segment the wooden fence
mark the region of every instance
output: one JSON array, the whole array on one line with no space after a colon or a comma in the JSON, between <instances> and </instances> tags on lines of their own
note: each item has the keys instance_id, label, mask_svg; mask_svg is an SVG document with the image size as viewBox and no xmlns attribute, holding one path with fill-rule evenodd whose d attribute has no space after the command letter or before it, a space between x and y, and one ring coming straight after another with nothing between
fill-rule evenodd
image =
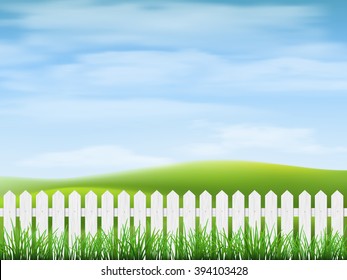
<instances>
[{"instance_id":1,"label":"wooden fence","mask_svg":"<svg viewBox=\"0 0 347 280\"><path fill-rule=\"evenodd\" d=\"M293 195L287 191L281 195L279 208L277 195L273 192L269 192L265 197L265 207L261 208L261 196L255 191L248 196L248 208L245 207L245 196L239 191L229 197L225 192L221 191L215 196L215 208L212 207L212 196L206 191L201 194L198 199L193 193L189 191L183 195L183 208L179 206L179 196L173 191L166 196L166 208L162 207L164 196L157 191L151 195L149 209L146 204L146 195L140 191L133 196L133 208L131 208L130 195L124 191L118 195L117 209L114 204L115 197L109 192L105 192L101 198L101 208L98 208L97 195L91 191L85 197L85 207L81 208L81 195L75 191L68 196L68 207L65 209L65 196L59 191L52 196L52 207L49 209L48 195L42 191L36 195L36 208L32 208L32 196L27 192L22 193L19 198L19 209L16 204L16 197L11 191L4 195L4 207L0 209L0 217L3 217L5 230L10 234L16 223L16 217L19 217L21 228L26 229L32 225L32 218L36 216L36 227L39 233L47 232L49 228L49 217L52 218L51 230L60 234L66 229L65 218L68 217L68 224L69 238L71 242L81 234L82 216L85 220L85 232L92 235L96 234L98 227L98 217L101 217L101 227L106 233L117 227L120 236L120 228L130 226L130 218L133 217L133 225L142 231L146 230L146 218L150 217L151 231L163 230L164 216L166 220L166 232L171 233L177 233L180 221L183 220L185 232L195 229L198 216L200 225L210 232L212 228L212 218L215 217L217 231L229 232L229 218L232 218L230 233L245 229L245 218L248 217L248 224L251 229L260 228L264 216L264 226L273 234L278 234L278 221L280 216L280 227L279 231L283 234L292 234L294 227L294 217L298 217L299 228L309 242L312 236L318 237L324 233L327 228L328 217L331 217L331 232L343 234L344 218L347 214L347 209L344 208L343 195L336 191L331 197L331 208L327 207L327 195L321 191L314 196L314 209L311 204L311 195L306 192L300 193L298 207L294 209ZM311 232L311 224L314 217L314 232ZM195 207L197 200L200 207ZM118 221L116 226L115 217Z\"/></svg>"}]
</instances>

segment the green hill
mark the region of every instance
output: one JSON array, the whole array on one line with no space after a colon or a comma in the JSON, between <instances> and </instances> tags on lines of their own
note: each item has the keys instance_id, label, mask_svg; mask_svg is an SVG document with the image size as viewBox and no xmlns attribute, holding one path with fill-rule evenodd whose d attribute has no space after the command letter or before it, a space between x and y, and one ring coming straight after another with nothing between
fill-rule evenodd
<instances>
[{"instance_id":1,"label":"green hill","mask_svg":"<svg viewBox=\"0 0 347 280\"><path fill-rule=\"evenodd\" d=\"M164 195L174 190L179 194L184 194L188 189L198 195L205 190L209 191L213 195L223 190L227 193L231 194L238 190L247 195L256 190L261 194L265 194L271 190L280 195L288 189L295 196L305 190L314 195L321 189L329 196L337 190L347 196L347 171L337 170L327 170L306 168L274 164L236 161L206 161L181 164L164 167L146 169L114 174L67 179L35 179L0 177L0 197L9 190L17 194L26 190L34 194L44 189L49 194L59 190L66 194L76 190L83 194L91 190L99 194L109 189L114 195L123 190L133 193L141 190L146 193L151 193L158 189Z\"/></svg>"}]
</instances>

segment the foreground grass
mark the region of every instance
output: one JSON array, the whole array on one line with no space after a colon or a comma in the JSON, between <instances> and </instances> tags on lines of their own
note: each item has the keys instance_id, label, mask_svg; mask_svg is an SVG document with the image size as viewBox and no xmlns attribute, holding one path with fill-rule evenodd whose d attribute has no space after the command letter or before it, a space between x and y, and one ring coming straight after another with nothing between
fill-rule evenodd
<instances>
[{"instance_id":1,"label":"foreground grass","mask_svg":"<svg viewBox=\"0 0 347 280\"><path fill-rule=\"evenodd\" d=\"M259 234L250 232L234 234L230 237L214 232L207 234L203 229L186 235L167 235L159 232L152 234L141 233L137 230L123 230L123 233L119 239L114 233L106 234L99 230L95 237L83 236L77 240L70 247L67 235L59 236L52 234L38 236L33 230L22 231L15 229L11 236L7 235L0 243L0 259L5 260L146 260L199 260L323 260L347 260L347 238L336 235L327 234L322 238L318 240L313 239L310 244L298 236L289 236L272 238L263 232Z\"/></svg>"}]
</instances>

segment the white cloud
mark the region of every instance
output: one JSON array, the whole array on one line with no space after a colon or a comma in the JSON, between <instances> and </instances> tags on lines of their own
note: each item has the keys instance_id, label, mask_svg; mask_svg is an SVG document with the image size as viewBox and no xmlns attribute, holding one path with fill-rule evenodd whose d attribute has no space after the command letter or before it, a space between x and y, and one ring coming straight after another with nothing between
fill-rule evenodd
<instances>
[{"instance_id":1,"label":"white cloud","mask_svg":"<svg viewBox=\"0 0 347 280\"><path fill-rule=\"evenodd\" d=\"M34 120L37 122L56 122L60 123L89 122L101 122L115 125L119 123L136 122L140 119L144 121L163 119L167 121L171 120L180 121L190 119L205 119L208 115L210 119L248 116L252 116L262 112L248 107L225 104L218 104L198 102L189 102L166 99L116 99L112 98L108 99L75 99L53 98L49 99L41 98L32 98L19 100L3 101L0 105L0 116L5 120L9 117L16 116Z\"/></svg>"},{"instance_id":2,"label":"white cloud","mask_svg":"<svg viewBox=\"0 0 347 280\"><path fill-rule=\"evenodd\" d=\"M18 164L22 166L41 168L75 168L79 169L88 168L102 168L105 170L109 170L114 167L114 171L121 169L124 170L134 168L139 168L174 163L171 159L164 157L157 157L138 154L125 148L117 146L94 146L77 150L46 153L39 155L32 157L34 158L21 160Z\"/></svg>"},{"instance_id":3,"label":"white cloud","mask_svg":"<svg viewBox=\"0 0 347 280\"><path fill-rule=\"evenodd\" d=\"M305 38L312 37L317 32L312 32L311 21L321 15L321 11L316 7L300 5L293 5L243 6L201 3L197 4L189 3L159 3L160 9L147 9L148 4L139 3L131 4L93 5L85 1L60 1L46 3L21 5L17 4L4 6L8 10L21 13L21 17L10 20L6 20L6 24L10 24L32 30L25 38L25 43L32 46L45 47L54 50L83 49L84 45L95 46L114 44L125 45L158 46L174 48L204 48L227 51L244 48L251 49L256 47L249 42L257 42L257 48L264 44L270 46L278 41L278 38L283 36L282 31L290 30L295 32L296 38Z\"/></svg>"},{"instance_id":4,"label":"white cloud","mask_svg":"<svg viewBox=\"0 0 347 280\"><path fill-rule=\"evenodd\" d=\"M4 43L0 42L0 69L4 67L7 71L9 66L16 66L21 65L21 66L32 63L42 62L45 57L44 55L40 54L39 53L32 50L28 50L25 46L19 46L14 44L8 43Z\"/></svg>"},{"instance_id":5,"label":"white cloud","mask_svg":"<svg viewBox=\"0 0 347 280\"><path fill-rule=\"evenodd\" d=\"M36 69L30 69L30 73L22 70L0 72L4 79L2 85L4 89L51 95L88 95L101 96L109 94L116 96L146 97L188 95L192 96L204 94L218 96L235 94L264 92L268 93L320 91L345 91L347 87L347 61L329 61L290 57L283 57L263 60L247 61L239 61L198 51L159 52L151 51L129 51L125 52L106 52L83 55L79 57L75 63L54 65Z\"/></svg>"},{"instance_id":6,"label":"white cloud","mask_svg":"<svg viewBox=\"0 0 347 280\"><path fill-rule=\"evenodd\" d=\"M255 158L265 150L270 154L279 154L286 155L290 154L303 155L323 155L341 153L347 153L347 147L329 147L318 144L315 139L314 133L311 129L299 128L290 128L271 126L247 125L234 125L222 127L216 130L209 142L204 142L192 144L185 148L186 151L190 151L192 155L212 157L245 156L253 155Z\"/></svg>"}]
</instances>

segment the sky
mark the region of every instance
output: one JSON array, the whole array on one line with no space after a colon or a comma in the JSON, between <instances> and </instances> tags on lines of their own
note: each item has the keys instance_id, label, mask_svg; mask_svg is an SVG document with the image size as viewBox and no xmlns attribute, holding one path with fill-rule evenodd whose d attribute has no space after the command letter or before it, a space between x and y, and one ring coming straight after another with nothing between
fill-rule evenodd
<instances>
[{"instance_id":1,"label":"sky","mask_svg":"<svg viewBox=\"0 0 347 280\"><path fill-rule=\"evenodd\" d=\"M74 1L2 0L0 4L0 176L55 178L91 175L185 162L205 160L246 160L330 169L347 169L347 48L345 2L336 0L240 1L141 1L81 0Z\"/></svg>"}]
</instances>

